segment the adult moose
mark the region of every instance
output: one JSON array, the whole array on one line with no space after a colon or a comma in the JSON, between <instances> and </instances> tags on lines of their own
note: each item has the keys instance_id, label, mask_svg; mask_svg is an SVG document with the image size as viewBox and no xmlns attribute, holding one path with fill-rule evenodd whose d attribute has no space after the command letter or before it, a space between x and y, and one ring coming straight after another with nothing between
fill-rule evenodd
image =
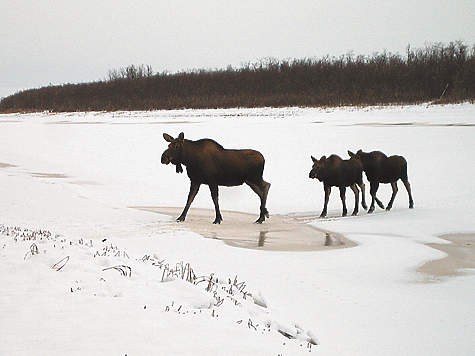
<instances>
[{"instance_id":1,"label":"adult moose","mask_svg":"<svg viewBox=\"0 0 475 356\"><path fill-rule=\"evenodd\" d=\"M335 186L339 188L341 201L342 201L343 209L342 217L347 215L347 209L345 200L346 187L350 187L353 191L355 195L355 206L352 215L357 215L358 211L359 197L359 191L356 185L359 186L362 192L362 208L367 209L365 198L365 186L362 179L363 166L359 161L354 159L344 160L336 154L328 157L323 156L318 160L312 156L313 166L309 174L309 178L313 179L315 178L323 182L325 195L324 202L324 207L320 217L325 217L327 213L327 207L331 190L331 187Z\"/></svg>"},{"instance_id":2,"label":"adult moose","mask_svg":"<svg viewBox=\"0 0 475 356\"><path fill-rule=\"evenodd\" d=\"M183 173L182 164L186 166L187 174L191 182L190 190L185 208L176 221L180 222L184 221L191 205L202 183L208 185L210 190L216 213L214 224L220 224L222 220L218 202L218 186L238 186L246 183L260 197L260 216L255 222L261 224L269 214L266 208L266 202L270 183L263 180L264 158L260 152L253 150L235 150L225 149L212 139L202 139L195 141L184 139L183 131L176 139L165 133L163 135L164 139L169 143L168 148L162 153L161 164L167 164L171 163L175 165L177 173Z\"/></svg>"},{"instance_id":3,"label":"adult moose","mask_svg":"<svg viewBox=\"0 0 475 356\"><path fill-rule=\"evenodd\" d=\"M397 181L401 179L407 191L409 198L409 208L412 209L414 205L410 185L407 174L407 162L404 157L395 155L389 157L380 151L373 151L368 153L364 152L361 149L355 154L349 150L348 153L351 158L360 160L362 164L367 178L370 183L370 192L372 200L368 213L372 213L375 208L375 202L379 205L381 209L385 208L381 201L377 198L376 194L380 183L390 183L392 188L392 196L386 208L387 212L391 209L397 193L398 192Z\"/></svg>"}]
</instances>

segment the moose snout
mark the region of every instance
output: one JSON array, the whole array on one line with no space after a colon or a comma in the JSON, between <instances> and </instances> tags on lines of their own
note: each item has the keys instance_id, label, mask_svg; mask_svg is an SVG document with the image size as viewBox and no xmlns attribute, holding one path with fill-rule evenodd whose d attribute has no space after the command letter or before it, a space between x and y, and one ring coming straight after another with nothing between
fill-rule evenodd
<instances>
[{"instance_id":1,"label":"moose snout","mask_svg":"<svg viewBox=\"0 0 475 356\"><path fill-rule=\"evenodd\" d=\"M314 170L310 171L309 176L310 179L312 179L316 178L316 174L312 171Z\"/></svg>"},{"instance_id":2,"label":"moose snout","mask_svg":"<svg viewBox=\"0 0 475 356\"><path fill-rule=\"evenodd\" d=\"M161 157L161 163L167 165L169 164L171 160L169 156L164 152Z\"/></svg>"}]
</instances>

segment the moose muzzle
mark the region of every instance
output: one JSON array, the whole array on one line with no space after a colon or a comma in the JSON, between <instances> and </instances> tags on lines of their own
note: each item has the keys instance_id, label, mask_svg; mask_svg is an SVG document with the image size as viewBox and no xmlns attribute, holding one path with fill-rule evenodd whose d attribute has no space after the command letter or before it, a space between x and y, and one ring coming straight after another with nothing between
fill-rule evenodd
<instances>
[{"instance_id":1,"label":"moose muzzle","mask_svg":"<svg viewBox=\"0 0 475 356\"><path fill-rule=\"evenodd\" d=\"M161 157L161 163L167 165L171 162L171 161L170 157L165 153L167 152L164 152Z\"/></svg>"}]
</instances>

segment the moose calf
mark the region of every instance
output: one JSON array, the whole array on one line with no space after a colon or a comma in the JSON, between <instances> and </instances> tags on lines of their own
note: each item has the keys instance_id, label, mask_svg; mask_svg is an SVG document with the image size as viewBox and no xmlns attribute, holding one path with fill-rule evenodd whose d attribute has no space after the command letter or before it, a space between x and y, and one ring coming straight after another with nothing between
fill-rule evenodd
<instances>
[{"instance_id":1,"label":"moose calf","mask_svg":"<svg viewBox=\"0 0 475 356\"><path fill-rule=\"evenodd\" d=\"M178 137L174 138L164 132L164 139L169 143L168 148L162 153L161 164L167 164L171 163L175 165L177 173L183 173L182 164L186 167L187 174L191 182L190 190L185 208L177 220L181 222L185 220L188 211L202 183L208 185L210 190L216 213L214 224L219 224L223 220L220 211L218 201L218 186L238 186L246 183L259 197L261 202L260 209L260 215L256 223L262 223L269 214L266 208L266 202L270 183L263 180L264 158L260 152L253 150L231 150L225 149L218 143L210 139L202 139L195 141L184 139L184 133L180 133Z\"/></svg>"},{"instance_id":2,"label":"moose calf","mask_svg":"<svg viewBox=\"0 0 475 356\"><path fill-rule=\"evenodd\" d=\"M364 152L361 149L355 154L349 150L348 153L351 158L361 161L367 178L370 183L370 192L372 200L368 213L372 213L375 208L375 201L383 210L384 206L380 200L376 197L376 193L379 187L379 183L390 183L392 187L392 196L386 208L387 212L391 209L398 190L397 181L401 179L407 191L409 198L409 208L412 209L414 205L410 185L407 174L407 162L404 157L395 155L388 157L382 152L378 151L373 151L368 153Z\"/></svg>"},{"instance_id":3,"label":"moose calf","mask_svg":"<svg viewBox=\"0 0 475 356\"><path fill-rule=\"evenodd\" d=\"M367 207L365 200L365 186L362 179L363 165L357 160L352 159L348 160L344 160L336 155L332 155L327 158L324 156L319 160L311 156L312 161L314 163L309 175L311 179L315 178L324 183L325 198L324 199L324 207L320 217L325 217L327 213L327 207L332 186L338 187L340 191L340 196L343 207L343 212L342 216L347 216L347 211L345 197L346 187L349 186L353 191L355 195L355 205L352 215L357 215L358 211L359 197L359 191L356 185L360 186L362 193L362 206L365 210Z\"/></svg>"}]
</instances>

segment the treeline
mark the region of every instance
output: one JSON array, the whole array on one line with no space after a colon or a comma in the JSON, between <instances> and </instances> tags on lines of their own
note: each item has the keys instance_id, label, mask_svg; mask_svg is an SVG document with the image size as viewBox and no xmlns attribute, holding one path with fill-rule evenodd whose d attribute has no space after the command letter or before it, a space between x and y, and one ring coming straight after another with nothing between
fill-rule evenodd
<instances>
[{"instance_id":1,"label":"treeline","mask_svg":"<svg viewBox=\"0 0 475 356\"><path fill-rule=\"evenodd\" d=\"M147 110L159 109L253 107L371 105L380 104L403 104L427 102L457 102L475 99L475 44L471 48L460 40L447 44L439 43L416 49L408 46L405 55L395 54L387 52L356 56L351 53L338 57L310 58L290 60L265 59L255 63L247 63L238 68L229 67L221 70L193 70L176 73L153 73L151 66L131 66L117 70L110 70L106 80L89 83L51 86L23 91L3 99L0 103L0 110L4 112L33 111L86 111Z\"/></svg>"}]
</instances>

